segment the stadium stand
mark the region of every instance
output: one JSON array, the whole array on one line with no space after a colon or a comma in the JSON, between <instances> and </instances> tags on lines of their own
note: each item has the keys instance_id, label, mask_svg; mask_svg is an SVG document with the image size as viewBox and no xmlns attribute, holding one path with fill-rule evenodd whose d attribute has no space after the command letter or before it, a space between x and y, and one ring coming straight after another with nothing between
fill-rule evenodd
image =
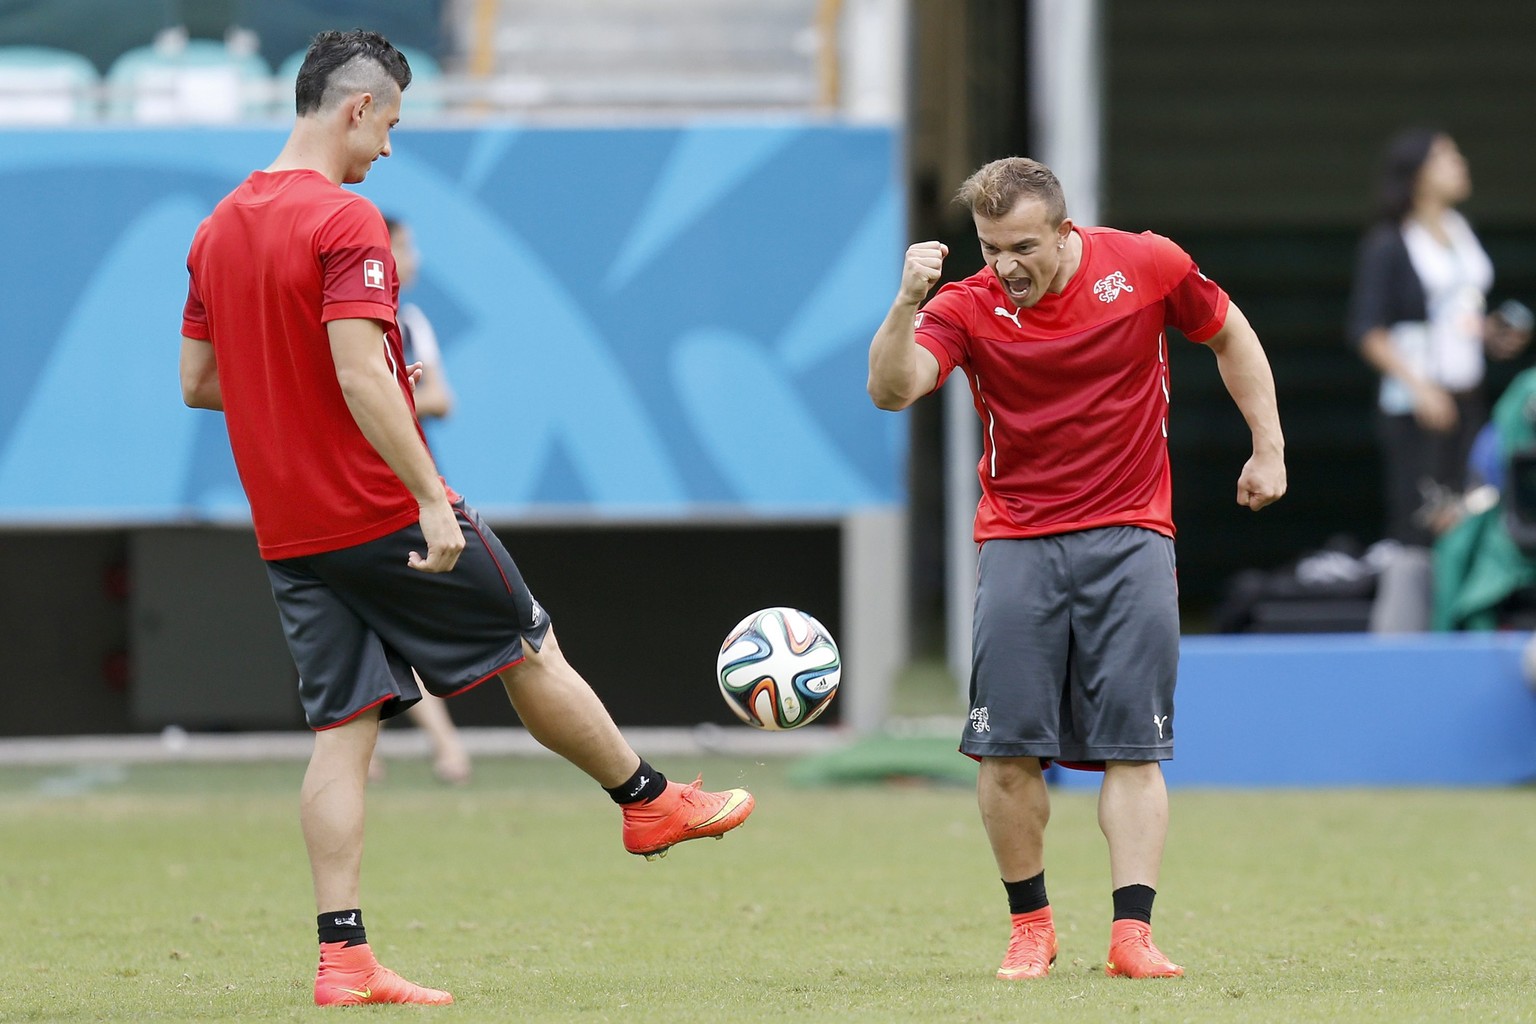
<instances>
[{"instance_id":1,"label":"stadium stand","mask_svg":"<svg viewBox=\"0 0 1536 1024\"><path fill-rule=\"evenodd\" d=\"M664 117L713 112L802 112L838 108L840 0L761 0L748 6L710 0L658 0L642 5L625 0L449 0L378 10L350 0L231 0L214 6L164 0L138 5L137 20L125 20L117 4L99 15L111 30L104 38L80 39L61 30L66 16L96 24L95 6L85 0L47 4L54 17L46 22L0 11L0 124L61 123L106 119L150 124L220 123L288 116L291 85L309 38L324 27L365 22L389 36L408 55L416 78L405 105L406 115L478 119L497 116Z\"/></svg>"},{"instance_id":2,"label":"stadium stand","mask_svg":"<svg viewBox=\"0 0 1536 1024\"><path fill-rule=\"evenodd\" d=\"M79 120L89 120L95 115L100 76L93 64L83 55L50 47L15 46L0 48L0 125L33 125L64 124Z\"/></svg>"},{"instance_id":3,"label":"stadium stand","mask_svg":"<svg viewBox=\"0 0 1536 1024\"><path fill-rule=\"evenodd\" d=\"M107 113L114 119L146 123L226 122L267 115L272 95L271 69L259 55L237 44L187 38L183 32L171 29L152 44L132 49L115 60L107 75Z\"/></svg>"},{"instance_id":4,"label":"stadium stand","mask_svg":"<svg viewBox=\"0 0 1536 1024\"><path fill-rule=\"evenodd\" d=\"M256 34L262 56L274 67L279 67L290 54L305 49L314 35L322 30L366 27L381 33L394 43L441 58L449 53L447 25L464 16L471 4L455 0L412 0L408 3L380 3L376 0L222 0L222 17L195 17L210 0L182 0L182 10L194 36L221 37L232 24Z\"/></svg>"},{"instance_id":5,"label":"stadium stand","mask_svg":"<svg viewBox=\"0 0 1536 1024\"><path fill-rule=\"evenodd\" d=\"M723 4L709 0L661 0L641 5L618 0L590 0L574 5L566 0L502 0L480 6L494 11L460 18L454 26L469 78L481 81L492 107L563 112L659 111L713 109L805 109L823 101L819 62L828 49L825 22L842 5L824 0L759 0L751 4Z\"/></svg>"},{"instance_id":6,"label":"stadium stand","mask_svg":"<svg viewBox=\"0 0 1536 1024\"><path fill-rule=\"evenodd\" d=\"M176 25L180 19L179 4L174 0L8 0L0 4L0 47L20 46L45 47L80 54L90 61L99 75L104 74L116 58L131 48L151 42L163 30Z\"/></svg>"}]
</instances>

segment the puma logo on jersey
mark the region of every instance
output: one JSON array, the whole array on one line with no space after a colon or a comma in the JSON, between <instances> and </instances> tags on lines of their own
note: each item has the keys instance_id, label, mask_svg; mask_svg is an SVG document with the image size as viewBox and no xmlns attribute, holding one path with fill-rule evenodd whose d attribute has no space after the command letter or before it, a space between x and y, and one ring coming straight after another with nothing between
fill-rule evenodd
<instances>
[{"instance_id":1,"label":"puma logo on jersey","mask_svg":"<svg viewBox=\"0 0 1536 1024\"><path fill-rule=\"evenodd\" d=\"M1132 293L1136 290L1126 281L1123 271L1115 271L1094 284L1094 293L1104 302L1114 302L1123 291Z\"/></svg>"},{"instance_id":2,"label":"puma logo on jersey","mask_svg":"<svg viewBox=\"0 0 1536 1024\"><path fill-rule=\"evenodd\" d=\"M994 307L994 314L1011 320L1017 329L1021 327L1017 312L1010 312L1000 306Z\"/></svg>"}]
</instances>

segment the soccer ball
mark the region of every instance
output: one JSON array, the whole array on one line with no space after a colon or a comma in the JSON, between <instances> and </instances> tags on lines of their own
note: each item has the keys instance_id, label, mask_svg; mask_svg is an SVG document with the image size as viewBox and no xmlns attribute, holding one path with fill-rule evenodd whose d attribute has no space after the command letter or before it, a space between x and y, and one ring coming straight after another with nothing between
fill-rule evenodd
<instances>
[{"instance_id":1,"label":"soccer ball","mask_svg":"<svg viewBox=\"0 0 1536 1024\"><path fill-rule=\"evenodd\" d=\"M739 622L722 644L717 663L717 679L726 704L744 723L766 730L788 730L807 725L825 711L837 692L841 673L840 654L832 636L813 616L789 607L773 607L754 612Z\"/></svg>"}]
</instances>

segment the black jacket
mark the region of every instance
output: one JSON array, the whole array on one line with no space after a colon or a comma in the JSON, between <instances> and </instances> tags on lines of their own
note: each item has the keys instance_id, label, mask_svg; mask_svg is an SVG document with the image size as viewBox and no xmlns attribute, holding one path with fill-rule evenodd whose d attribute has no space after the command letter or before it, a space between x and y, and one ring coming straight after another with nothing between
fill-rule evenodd
<instances>
[{"instance_id":1,"label":"black jacket","mask_svg":"<svg viewBox=\"0 0 1536 1024\"><path fill-rule=\"evenodd\" d=\"M1357 348L1365 334L1376 328L1387 328L1401 322L1423 322L1427 320L1427 302L1424 288L1412 264L1400 225L1381 221L1365 235L1358 250L1346 322L1347 338Z\"/></svg>"}]
</instances>

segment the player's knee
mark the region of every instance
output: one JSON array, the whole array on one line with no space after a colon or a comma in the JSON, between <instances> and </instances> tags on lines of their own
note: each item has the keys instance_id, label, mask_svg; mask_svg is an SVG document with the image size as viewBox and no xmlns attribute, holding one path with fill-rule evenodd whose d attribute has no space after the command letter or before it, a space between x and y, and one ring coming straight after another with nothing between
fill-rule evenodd
<instances>
[{"instance_id":1,"label":"player's knee","mask_svg":"<svg viewBox=\"0 0 1536 1024\"><path fill-rule=\"evenodd\" d=\"M1020 789L1032 786L1042 781L1041 759L1033 757L983 757L981 764L981 774L985 783L1007 790Z\"/></svg>"}]
</instances>

